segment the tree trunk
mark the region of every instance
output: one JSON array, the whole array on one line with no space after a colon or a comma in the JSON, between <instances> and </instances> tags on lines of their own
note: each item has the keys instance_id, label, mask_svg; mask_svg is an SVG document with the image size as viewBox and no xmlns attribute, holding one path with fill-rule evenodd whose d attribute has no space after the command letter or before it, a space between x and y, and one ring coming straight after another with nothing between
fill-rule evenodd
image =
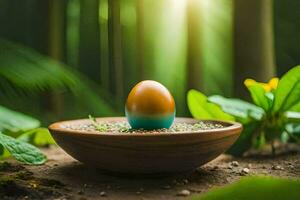
<instances>
[{"instance_id":1,"label":"tree trunk","mask_svg":"<svg viewBox=\"0 0 300 200\"><path fill-rule=\"evenodd\" d=\"M121 32L120 9L120 0L108 0L109 14L108 18L109 38L109 57L110 73L109 71L110 78L110 82L111 90L116 97L121 100L125 99L124 98L123 85L123 70L122 47L122 43L121 39L122 37Z\"/></svg>"},{"instance_id":2,"label":"tree trunk","mask_svg":"<svg viewBox=\"0 0 300 200\"><path fill-rule=\"evenodd\" d=\"M234 48L235 52L234 59L234 93L239 97L246 97L248 94L243 84L244 79L249 78L253 78L259 81L268 81L274 74L275 65L273 41L273 0L234 0Z\"/></svg>"},{"instance_id":3,"label":"tree trunk","mask_svg":"<svg viewBox=\"0 0 300 200\"><path fill-rule=\"evenodd\" d=\"M65 38L66 28L66 3L65 1L57 0L52 0L48 2L49 11L48 28L49 32L48 47L48 55L52 58L59 61L64 61L66 58L66 40L65 42L66 36ZM52 111L53 112L55 116L62 116L64 107L64 100L62 94L54 91L50 93L51 97L51 101Z\"/></svg>"},{"instance_id":4,"label":"tree trunk","mask_svg":"<svg viewBox=\"0 0 300 200\"><path fill-rule=\"evenodd\" d=\"M277 67L277 75L280 77L289 70L295 66L299 65L300 61L300 47L299 49L300 39L299 35L300 29L300 1L290 0L274 0L274 17L275 25L274 23L275 37L276 61Z\"/></svg>"},{"instance_id":5,"label":"tree trunk","mask_svg":"<svg viewBox=\"0 0 300 200\"><path fill-rule=\"evenodd\" d=\"M139 72L139 79L142 80L145 78L144 61L144 11L144 0L137 0L136 3L137 23L136 21L137 31L137 46L138 52L137 61Z\"/></svg>"},{"instance_id":6,"label":"tree trunk","mask_svg":"<svg viewBox=\"0 0 300 200\"><path fill-rule=\"evenodd\" d=\"M100 40L99 17L99 0L81 0L80 15L80 29L79 52L79 69L90 78L99 84L101 80L100 69Z\"/></svg>"},{"instance_id":7,"label":"tree trunk","mask_svg":"<svg viewBox=\"0 0 300 200\"><path fill-rule=\"evenodd\" d=\"M200 10L199 0L188 0L187 3L187 29L188 27L187 34L188 34L187 43L188 47L187 48L187 88L190 89L197 89L202 91L203 89L203 81L202 77L203 71L203 59L202 55L203 55L200 43L202 38L200 25L199 20L201 21L202 17Z\"/></svg>"},{"instance_id":8,"label":"tree trunk","mask_svg":"<svg viewBox=\"0 0 300 200\"><path fill-rule=\"evenodd\" d=\"M99 9L99 13L100 19L99 17L100 29L100 43L101 61L100 59L101 65L101 86L104 90L108 92L110 89L110 80L109 73L110 69L109 62L109 44L108 37L109 39L108 26L108 0L100 0Z\"/></svg>"}]
</instances>

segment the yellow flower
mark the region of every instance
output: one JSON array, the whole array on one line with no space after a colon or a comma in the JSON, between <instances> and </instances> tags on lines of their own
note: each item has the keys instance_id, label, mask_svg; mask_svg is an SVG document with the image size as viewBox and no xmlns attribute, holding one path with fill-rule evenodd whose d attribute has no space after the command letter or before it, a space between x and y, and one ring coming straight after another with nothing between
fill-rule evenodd
<instances>
[{"instance_id":1,"label":"yellow flower","mask_svg":"<svg viewBox=\"0 0 300 200\"><path fill-rule=\"evenodd\" d=\"M279 79L276 77L273 78L267 83L258 82L252 79L246 79L244 82L245 86L248 87L249 87L255 84L259 84L263 87L266 92L269 92L276 89L278 85Z\"/></svg>"},{"instance_id":2,"label":"yellow flower","mask_svg":"<svg viewBox=\"0 0 300 200\"><path fill-rule=\"evenodd\" d=\"M279 80L279 78L275 77L271 79L268 83L268 84L271 88L271 90L273 90L277 89L278 84Z\"/></svg>"}]
</instances>

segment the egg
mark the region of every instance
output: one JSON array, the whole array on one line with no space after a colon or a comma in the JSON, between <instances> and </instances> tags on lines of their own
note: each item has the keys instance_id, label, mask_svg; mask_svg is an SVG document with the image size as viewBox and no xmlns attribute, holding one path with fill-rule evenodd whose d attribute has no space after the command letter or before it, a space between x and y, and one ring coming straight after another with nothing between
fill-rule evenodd
<instances>
[{"instance_id":1,"label":"egg","mask_svg":"<svg viewBox=\"0 0 300 200\"><path fill-rule=\"evenodd\" d=\"M146 80L140 82L132 88L128 96L125 107L125 112L127 119L129 123L133 129L141 129L150 130L155 129L170 128L174 120L176 111L174 98L165 86L164 86L158 82L150 80Z\"/></svg>"}]
</instances>

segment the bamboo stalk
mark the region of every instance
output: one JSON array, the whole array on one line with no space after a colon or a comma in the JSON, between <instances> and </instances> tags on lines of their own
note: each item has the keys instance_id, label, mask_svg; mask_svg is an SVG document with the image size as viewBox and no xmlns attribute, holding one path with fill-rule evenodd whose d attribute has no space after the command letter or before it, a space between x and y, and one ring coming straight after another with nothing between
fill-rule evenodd
<instances>
[{"instance_id":1,"label":"bamboo stalk","mask_svg":"<svg viewBox=\"0 0 300 200\"><path fill-rule=\"evenodd\" d=\"M99 17L99 0L81 0L80 14L80 36L79 45L79 69L84 73L90 78L99 84L101 82L100 67L100 40Z\"/></svg>"},{"instance_id":2,"label":"bamboo stalk","mask_svg":"<svg viewBox=\"0 0 300 200\"><path fill-rule=\"evenodd\" d=\"M200 8L198 0L188 0L187 3L187 30L188 28L187 35L188 33L187 41L188 39L187 46L188 44L187 51L188 51L187 56L187 88L189 89L193 88L194 89L203 90L203 80L202 76L203 72L203 54L200 43L202 38L201 35L201 27L199 26L199 22L203 17L201 16L201 12L199 12Z\"/></svg>"},{"instance_id":3,"label":"bamboo stalk","mask_svg":"<svg viewBox=\"0 0 300 200\"><path fill-rule=\"evenodd\" d=\"M109 10L108 26L109 30L109 60L110 68L111 70L109 74L110 76L110 80L111 90L115 96L119 99L123 100L124 99L123 82L123 70L122 47L122 40L121 42L122 35L121 31L120 10L120 0L108 0Z\"/></svg>"},{"instance_id":4,"label":"bamboo stalk","mask_svg":"<svg viewBox=\"0 0 300 200\"><path fill-rule=\"evenodd\" d=\"M100 0L99 7L99 19L100 39L100 48L101 58L100 62L101 66L101 85L104 90L109 91L109 84L110 86L109 77L109 50L108 31L108 0Z\"/></svg>"},{"instance_id":5,"label":"bamboo stalk","mask_svg":"<svg viewBox=\"0 0 300 200\"><path fill-rule=\"evenodd\" d=\"M139 72L139 79L142 80L145 78L144 59L144 19L144 0L137 0L136 3L137 23L137 47L138 53L137 60Z\"/></svg>"},{"instance_id":6,"label":"bamboo stalk","mask_svg":"<svg viewBox=\"0 0 300 200\"><path fill-rule=\"evenodd\" d=\"M260 81L266 81L275 75L275 65L273 37L273 0L234 0L234 20L235 24L234 31L234 46L235 52L234 59L235 63L234 74L234 91L237 96L244 97L248 95L248 94L243 85L243 82L245 78L251 77Z\"/></svg>"},{"instance_id":7,"label":"bamboo stalk","mask_svg":"<svg viewBox=\"0 0 300 200\"><path fill-rule=\"evenodd\" d=\"M49 13L49 32L48 55L54 59L56 60L63 61L65 58L65 17L66 3L65 1L57 0L50 0L52 1L48 1ZM52 109L54 113L56 116L60 116L63 114L64 102L63 96L59 93L55 91L51 93L51 99Z\"/></svg>"}]
</instances>

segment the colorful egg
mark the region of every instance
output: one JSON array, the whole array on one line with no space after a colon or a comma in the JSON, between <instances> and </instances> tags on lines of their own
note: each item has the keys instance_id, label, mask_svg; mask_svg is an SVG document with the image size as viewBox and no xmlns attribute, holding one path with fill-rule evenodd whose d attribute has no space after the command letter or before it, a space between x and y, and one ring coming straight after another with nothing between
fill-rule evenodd
<instances>
[{"instance_id":1,"label":"colorful egg","mask_svg":"<svg viewBox=\"0 0 300 200\"><path fill-rule=\"evenodd\" d=\"M125 108L125 112L129 123L133 129L143 129L148 130L166 128L170 128L174 120L175 116L175 103L173 98L168 89L161 84L155 81L150 80L146 80L141 82L134 86L128 96Z\"/></svg>"}]
</instances>

